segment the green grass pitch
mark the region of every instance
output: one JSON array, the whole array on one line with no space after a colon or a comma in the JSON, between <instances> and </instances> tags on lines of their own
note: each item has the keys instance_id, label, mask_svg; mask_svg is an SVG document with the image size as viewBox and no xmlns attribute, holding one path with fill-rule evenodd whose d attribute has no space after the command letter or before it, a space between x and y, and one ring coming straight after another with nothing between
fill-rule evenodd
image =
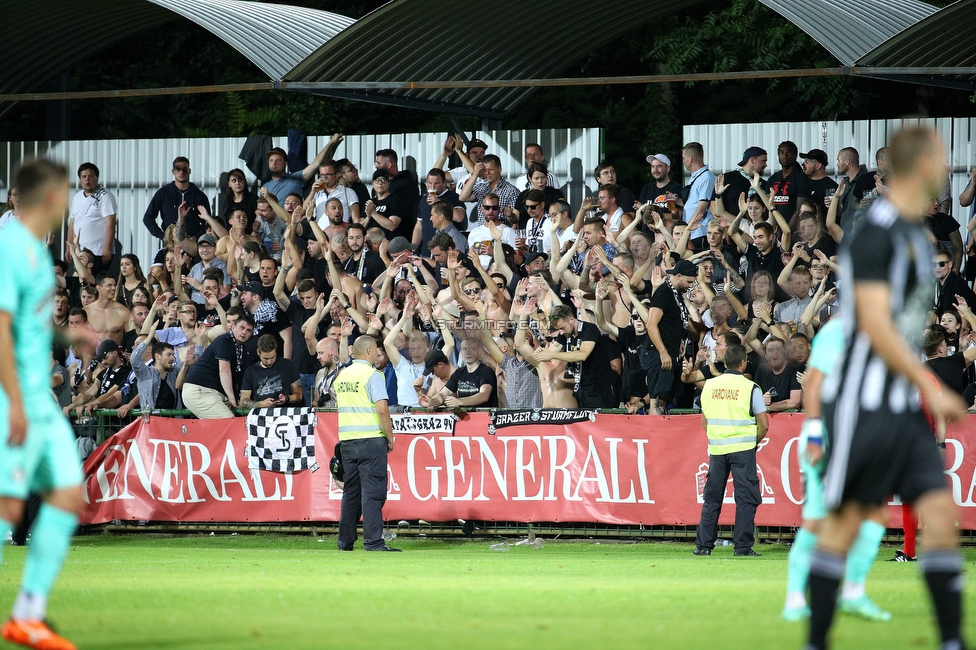
<instances>
[{"instance_id":1,"label":"green grass pitch","mask_svg":"<svg viewBox=\"0 0 976 650\"><path fill-rule=\"evenodd\" d=\"M261 536L77 537L48 609L62 633L84 649L421 648L469 649L542 648L800 648L806 625L780 621L788 549L780 545L757 545L764 557L732 559L732 547L719 547L710 558L693 557L690 544L546 541L544 548L515 547L504 553L488 550L493 540L396 539L404 553L339 553L333 537ZM833 634L834 649L934 648L938 639L918 565L879 561L893 556L893 549L884 548L869 578L868 593L894 616L890 623L872 623L841 616ZM8 609L15 595L26 551L6 546L0 576L0 608ZM970 584L966 591L966 637L976 642L976 589ZM976 563L976 548L965 551L969 573Z\"/></svg>"}]
</instances>

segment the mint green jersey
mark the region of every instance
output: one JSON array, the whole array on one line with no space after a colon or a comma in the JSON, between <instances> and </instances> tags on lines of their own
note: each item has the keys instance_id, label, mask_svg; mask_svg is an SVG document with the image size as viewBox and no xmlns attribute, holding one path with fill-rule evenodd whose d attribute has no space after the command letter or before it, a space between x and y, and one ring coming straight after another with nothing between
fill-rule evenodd
<instances>
[{"instance_id":1,"label":"mint green jersey","mask_svg":"<svg viewBox=\"0 0 976 650\"><path fill-rule=\"evenodd\" d=\"M53 301L55 285L52 259L46 246L18 221L10 221L0 232L0 310L12 316L12 331L18 378L25 408L30 418L30 407L53 400L50 393L51 377L51 353L53 341ZM6 397L0 386L0 399L6 403Z\"/></svg>"}]
</instances>

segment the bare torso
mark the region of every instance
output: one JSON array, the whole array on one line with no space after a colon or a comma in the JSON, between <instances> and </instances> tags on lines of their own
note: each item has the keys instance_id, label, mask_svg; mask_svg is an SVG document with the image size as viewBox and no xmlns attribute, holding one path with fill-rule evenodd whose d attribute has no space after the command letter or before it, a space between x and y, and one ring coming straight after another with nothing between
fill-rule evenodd
<instances>
[{"instance_id":1,"label":"bare torso","mask_svg":"<svg viewBox=\"0 0 976 650\"><path fill-rule=\"evenodd\" d=\"M130 319L129 311L121 304L113 300L108 301L105 305L100 300L89 304L86 308L90 327L101 340L111 339L117 343L122 343L123 335Z\"/></svg>"}]
</instances>

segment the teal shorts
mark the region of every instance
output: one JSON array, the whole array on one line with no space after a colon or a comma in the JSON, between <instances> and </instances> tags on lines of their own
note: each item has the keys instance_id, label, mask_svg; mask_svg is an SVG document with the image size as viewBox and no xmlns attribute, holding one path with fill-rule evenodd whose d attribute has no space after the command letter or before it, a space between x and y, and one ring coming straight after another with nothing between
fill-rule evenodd
<instances>
[{"instance_id":1,"label":"teal shorts","mask_svg":"<svg viewBox=\"0 0 976 650\"><path fill-rule=\"evenodd\" d=\"M828 511L824 495L822 474L818 468L810 464L800 453L800 466L805 478L805 498L802 511L802 518L806 520L819 520L827 517Z\"/></svg>"},{"instance_id":2,"label":"teal shorts","mask_svg":"<svg viewBox=\"0 0 976 650\"><path fill-rule=\"evenodd\" d=\"M52 398L50 403L25 403L28 420L26 441L21 445L15 447L8 445L9 431L9 415L5 396L0 396L0 496L25 499L29 492L44 492L81 485L83 478L74 432Z\"/></svg>"}]
</instances>

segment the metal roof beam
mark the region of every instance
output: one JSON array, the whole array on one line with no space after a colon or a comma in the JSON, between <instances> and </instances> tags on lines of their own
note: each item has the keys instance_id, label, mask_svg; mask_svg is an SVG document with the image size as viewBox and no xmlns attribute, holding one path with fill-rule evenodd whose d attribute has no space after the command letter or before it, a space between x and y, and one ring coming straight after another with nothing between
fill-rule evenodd
<instances>
[{"instance_id":1,"label":"metal roof beam","mask_svg":"<svg viewBox=\"0 0 976 650\"><path fill-rule=\"evenodd\" d=\"M305 89L295 88L291 84L281 83L282 89L291 91L365 102L421 110L472 116L497 120L503 119L504 114L491 109L430 100L415 99L410 97L373 92L368 89L356 90L328 89L327 86L334 86L338 84L322 84L325 88L316 89L312 88ZM358 84L348 84L353 87Z\"/></svg>"}]
</instances>

